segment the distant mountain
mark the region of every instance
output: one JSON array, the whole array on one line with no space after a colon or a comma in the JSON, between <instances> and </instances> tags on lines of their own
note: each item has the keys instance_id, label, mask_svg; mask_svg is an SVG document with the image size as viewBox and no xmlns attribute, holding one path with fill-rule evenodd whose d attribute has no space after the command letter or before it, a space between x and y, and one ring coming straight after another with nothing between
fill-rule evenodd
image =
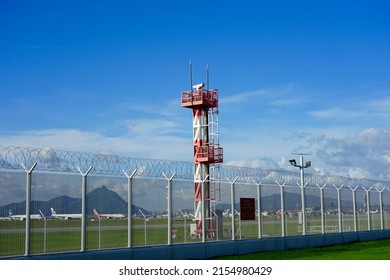
<instances>
[{"instance_id":1,"label":"distant mountain","mask_svg":"<svg viewBox=\"0 0 390 280\"><path fill-rule=\"evenodd\" d=\"M86 199L86 206L88 213L92 211L95 207L99 212L104 213L111 214L116 213L127 214L127 202L120 197L116 192L110 190L105 186L103 186L94 190L89 193Z\"/></svg>"},{"instance_id":2,"label":"distant mountain","mask_svg":"<svg viewBox=\"0 0 390 280\"><path fill-rule=\"evenodd\" d=\"M45 210L44 214L47 215L51 215L50 208L53 207L57 213L66 213L73 214L80 213L81 211L81 199L79 198L74 198L64 195L66 196L61 196L54 198L50 200L46 203L47 205L43 204ZM24 209L23 214L25 211ZM43 211L42 208L41 211Z\"/></svg>"},{"instance_id":3,"label":"distant mountain","mask_svg":"<svg viewBox=\"0 0 390 280\"><path fill-rule=\"evenodd\" d=\"M274 195L265 196L261 198L261 206L262 210L268 210L275 211L281 208L280 203L280 194L272 194ZM285 209L301 209L301 195L297 193L285 193L284 198L284 205ZM321 203L319 196L310 195L306 195L305 200L306 208L319 208ZM328 198L324 197L324 206L326 207L337 208L337 199L333 198ZM352 207L352 200L341 200L341 207ZM225 203L223 204L219 204L218 209L226 210L231 208L230 204ZM235 203L235 208L238 212L240 206L239 203ZM357 207L361 207L363 205L357 202Z\"/></svg>"},{"instance_id":4,"label":"distant mountain","mask_svg":"<svg viewBox=\"0 0 390 280\"><path fill-rule=\"evenodd\" d=\"M105 185L100 188L95 189L86 195L86 209L87 215L92 215L93 208L96 208L100 213L111 214L122 214L127 215L127 202L120 197L116 192L109 190ZM63 196L56 197L48 201L31 201L31 214L39 214L39 210L41 210L45 216L50 217L51 213L50 208L53 207L58 214L64 213L69 214L81 213L81 198L73 198L65 195ZM25 214L25 201L17 203L13 203L6 205L0 207L0 216L4 217L8 216L9 209L16 215ZM145 213L151 213L148 210L132 205L132 209L133 213L138 213L139 209Z\"/></svg>"},{"instance_id":5,"label":"distant mountain","mask_svg":"<svg viewBox=\"0 0 390 280\"><path fill-rule=\"evenodd\" d=\"M110 214L122 214L127 215L127 202L123 199L115 192L103 186L94 190L87 194L86 201L86 207L87 215L91 215L94 207L101 213ZM46 217L50 217L51 213L50 208L53 207L58 214L70 214L81 213L81 199L63 195L52 199L48 201L31 201L31 214L38 214L40 209ZM262 209L267 210L275 211L280 208L280 194L275 194L268 196L261 197ZM0 206L0 216L4 217L8 216L9 208L15 214L25 214L25 201L17 203L12 203L4 206ZM299 193L285 193L285 209L301 209L301 197ZM320 197L312 195L306 195L306 207L320 207ZM337 207L337 199L333 198L325 198L325 207ZM143 213L150 215L154 213L145 209L133 205L132 210L134 214L138 214L140 208ZM223 210L230 209L230 203L220 203L217 208ZM342 207L352 207L352 200L341 200ZM239 211L239 203L235 203L235 209ZM357 202L357 207L363 206Z\"/></svg>"}]
</instances>

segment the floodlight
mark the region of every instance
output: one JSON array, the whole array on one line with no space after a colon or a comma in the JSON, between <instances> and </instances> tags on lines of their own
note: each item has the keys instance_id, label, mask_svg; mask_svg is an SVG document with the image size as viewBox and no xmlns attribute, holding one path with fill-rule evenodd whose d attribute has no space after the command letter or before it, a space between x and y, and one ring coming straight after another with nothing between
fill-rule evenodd
<instances>
[{"instance_id":1,"label":"floodlight","mask_svg":"<svg viewBox=\"0 0 390 280\"><path fill-rule=\"evenodd\" d=\"M300 165L297 165L295 158L288 161L295 167L298 167L300 170L301 183L300 181L301 193L302 207L301 211L302 215L302 234L305 235L306 235L306 225L305 210L305 186L306 186L304 182L304 169L310 167L311 165L311 161L306 161L304 166L303 164L304 162L303 159L303 155L307 155L306 154L300 153L296 155L300 155Z\"/></svg>"},{"instance_id":2,"label":"floodlight","mask_svg":"<svg viewBox=\"0 0 390 280\"><path fill-rule=\"evenodd\" d=\"M199 83L201 84L197 84L193 86L194 89L199 90L203 88L204 87L204 83Z\"/></svg>"}]
</instances>

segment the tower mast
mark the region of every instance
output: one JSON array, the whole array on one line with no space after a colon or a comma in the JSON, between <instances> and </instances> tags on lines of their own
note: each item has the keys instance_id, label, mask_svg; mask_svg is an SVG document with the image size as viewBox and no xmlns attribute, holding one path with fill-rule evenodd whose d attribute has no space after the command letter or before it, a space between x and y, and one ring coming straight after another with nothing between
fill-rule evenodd
<instances>
[{"instance_id":1,"label":"tower mast","mask_svg":"<svg viewBox=\"0 0 390 280\"><path fill-rule=\"evenodd\" d=\"M208 78L208 65L206 71L207 88L204 90L204 83L199 84L192 86L192 66L190 63L190 71L191 89L181 93L181 101L182 107L192 109L193 114L193 148L194 170L194 214L197 227L196 232L201 233L204 237L206 231L211 231L215 226L211 213L211 201L216 200L219 193L219 183L215 175L216 170L223 161L223 150L220 146L219 141L218 118L218 89L209 89Z\"/></svg>"}]
</instances>

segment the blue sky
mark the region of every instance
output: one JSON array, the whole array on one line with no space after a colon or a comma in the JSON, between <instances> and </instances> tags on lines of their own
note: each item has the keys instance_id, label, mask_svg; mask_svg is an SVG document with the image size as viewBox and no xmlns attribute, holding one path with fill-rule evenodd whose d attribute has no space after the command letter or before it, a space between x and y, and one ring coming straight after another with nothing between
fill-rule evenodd
<instances>
[{"instance_id":1,"label":"blue sky","mask_svg":"<svg viewBox=\"0 0 390 280\"><path fill-rule=\"evenodd\" d=\"M390 180L390 74L390 4L386 1L64 1L1 1L0 9L0 146L30 146L98 153L104 151L126 156L192 161L192 111L180 107L180 92L189 90L189 59L193 64L193 83L204 82L207 63L210 70L210 87L219 89L220 105L220 138L226 164L273 169L280 168L293 169L288 162L294 152L306 152L313 165L310 171L314 173Z\"/></svg>"}]
</instances>

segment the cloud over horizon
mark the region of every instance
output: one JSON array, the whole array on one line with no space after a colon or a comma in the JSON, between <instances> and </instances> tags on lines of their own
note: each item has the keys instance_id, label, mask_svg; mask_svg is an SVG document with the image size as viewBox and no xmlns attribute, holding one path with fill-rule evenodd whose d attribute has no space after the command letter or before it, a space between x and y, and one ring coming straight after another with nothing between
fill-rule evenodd
<instances>
[{"instance_id":1,"label":"cloud over horizon","mask_svg":"<svg viewBox=\"0 0 390 280\"><path fill-rule=\"evenodd\" d=\"M334 136L306 134L298 137L299 141L295 142L291 146L279 147L283 141L270 139L256 144L249 139L246 141L221 143L226 157L224 164L228 165L266 169L281 169L294 170L288 163L289 157L293 157L292 152L310 152L312 155L306 157L312 161L312 169L307 171L323 175L337 175L358 178L365 178L379 180L390 180L390 129L365 128L352 135L346 136ZM53 130L29 131L10 136L0 136L1 146L17 146L24 147L26 142L35 147L50 147L55 149L95 153L104 151L123 156L192 161L191 144L191 139L187 139L165 134L158 136L158 131L155 138L149 137L152 132L153 125L146 130L152 129L145 137L138 136L130 138L124 136L110 137L100 133L76 130ZM168 128L172 125L168 123Z\"/></svg>"}]
</instances>

